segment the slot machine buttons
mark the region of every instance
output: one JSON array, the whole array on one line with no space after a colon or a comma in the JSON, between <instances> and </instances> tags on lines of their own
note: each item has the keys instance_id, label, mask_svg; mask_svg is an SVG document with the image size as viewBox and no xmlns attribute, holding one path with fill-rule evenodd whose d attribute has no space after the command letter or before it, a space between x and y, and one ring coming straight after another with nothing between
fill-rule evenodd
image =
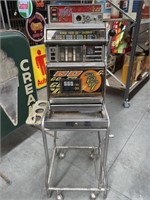
<instances>
[{"instance_id":1,"label":"slot machine buttons","mask_svg":"<svg viewBox=\"0 0 150 200\"><path fill-rule=\"evenodd\" d=\"M76 17L76 21L81 22L82 20L82 16L81 15L77 15Z\"/></svg>"}]
</instances>

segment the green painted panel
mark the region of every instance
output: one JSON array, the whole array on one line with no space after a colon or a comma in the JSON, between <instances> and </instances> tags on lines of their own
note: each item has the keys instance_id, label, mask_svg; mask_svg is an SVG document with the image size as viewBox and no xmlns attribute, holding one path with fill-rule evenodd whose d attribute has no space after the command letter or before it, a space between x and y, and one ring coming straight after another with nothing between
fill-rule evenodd
<instances>
[{"instance_id":1,"label":"green painted panel","mask_svg":"<svg viewBox=\"0 0 150 200\"><path fill-rule=\"evenodd\" d=\"M1 49L7 54L7 56L13 59L18 69L19 86L18 89L18 123L15 127L14 125L10 120L4 111L5 110L1 108L1 136L3 137L7 135L17 128L24 124L28 115L28 111L30 106L37 100L37 96L34 79L33 71L30 52L30 47L28 41L24 35L20 32L11 30L13 31L2 31L0 34L1 45ZM8 96L7 98L11 98L13 102L12 96L9 96L12 93L8 93Z\"/></svg>"}]
</instances>

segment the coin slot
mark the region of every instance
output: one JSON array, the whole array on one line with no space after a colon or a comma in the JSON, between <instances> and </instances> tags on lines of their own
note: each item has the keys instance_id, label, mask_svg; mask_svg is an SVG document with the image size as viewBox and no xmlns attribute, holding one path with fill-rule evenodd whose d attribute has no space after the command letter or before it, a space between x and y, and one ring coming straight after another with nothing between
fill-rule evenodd
<instances>
[{"instance_id":1,"label":"coin slot","mask_svg":"<svg viewBox=\"0 0 150 200\"><path fill-rule=\"evenodd\" d=\"M81 21L82 19L81 15L77 15L76 18L77 21Z\"/></svg>"}]
</instances>

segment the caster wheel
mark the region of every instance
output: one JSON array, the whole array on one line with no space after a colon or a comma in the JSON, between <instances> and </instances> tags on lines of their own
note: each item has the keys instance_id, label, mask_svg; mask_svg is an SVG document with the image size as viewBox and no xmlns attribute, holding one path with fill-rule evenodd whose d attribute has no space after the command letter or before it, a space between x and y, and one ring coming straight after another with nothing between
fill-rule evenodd
<instances>
[{"instance_id":1,"label":"caster wheel","mask_svg":"<svg viewBox=\"0 0 150 200\"><path fill-rule=\"evenodd\" d=\"M90 159L94 160L94 156L95 157L93 153L90 154Z\"/></svg>"},{"instance_id":2,"label":"caster wheel","mask_svg":"<svg viewBox=\"0 0 150 200\"><path fill-rule=\"evenodd\" d=\"M61 152L59 154L59 159L64 159L65 155L65 153Z\"/></svg>"},{"instance_id":3,"label":"caster wheel","mask_svg":"<svg viewBox=\"0 0 150 200\"><path fill-rule=\"evenodd\" d=\"M58 194L57 196L57 200L63 200L64 198L62 194Z\"/></svg>"},{"instance_id":4,"label":"caster wheel","mask_svg":"<svg viewBox=\"0 0 150 200\"><path fill-rule=\"evenodd\" d=\"M94 200L98 197L97 196L95 192L91 192L90 196L90 200Z\"/></svg>"},{"instance_id":5,"label":"caster wheel","mask_svg":"<svg viewBox=\"0 0 150 200\"><path fill-rule=\"evenodd\" d=\"M124 108L129 108L130 106L130 102L128 101L124 101L123 104Z\"/></svg>"},{"instance_id":6,"label":"caster wheel","mask_svg":"<svg viewBox=\"0 0 150 200\"><path fill-rule=\"evenodd\" d=\"M90 153L90 156L89 156L91 160L94 160L95 156L95 150L93 148Z\"/></svg>"},{"instance_id":7,"label":"caster wheel","mask_svg":"<svg viewBox=\"0 0 150 200\"><path fill-rule=\"evenodd\" d=\"M95 150L93 151L91 151L90 156L91 161L92 160L96 159L94 160L98 159L98 158L100 154L101 153L97 150L98 151Z\"/></svg>"}]
</instances>

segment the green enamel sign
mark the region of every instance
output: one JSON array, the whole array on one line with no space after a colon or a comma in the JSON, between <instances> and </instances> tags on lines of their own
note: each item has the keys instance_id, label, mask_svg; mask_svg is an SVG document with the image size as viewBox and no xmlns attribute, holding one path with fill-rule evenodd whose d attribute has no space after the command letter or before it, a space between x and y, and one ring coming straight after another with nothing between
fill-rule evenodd
<instances>
[{"instance_id":1,"label":"green enamel sign","mask_svg":"<svg viewBox=\"0 0 150 200\"><path fill-rule=\"evenodd\" d=\"M37 95L35 85L32 65L30 51L30 47L27 39L21 32L17 31L1 31L0 37L1 43L0 55L1 53L1 63L0 70L2 75L0 75L0 98L1 120L1 138L7 135L14 130L24 124L28 116L29 110L33 103L34 104L37 99Z\"/></svg>"}]
</instances>

